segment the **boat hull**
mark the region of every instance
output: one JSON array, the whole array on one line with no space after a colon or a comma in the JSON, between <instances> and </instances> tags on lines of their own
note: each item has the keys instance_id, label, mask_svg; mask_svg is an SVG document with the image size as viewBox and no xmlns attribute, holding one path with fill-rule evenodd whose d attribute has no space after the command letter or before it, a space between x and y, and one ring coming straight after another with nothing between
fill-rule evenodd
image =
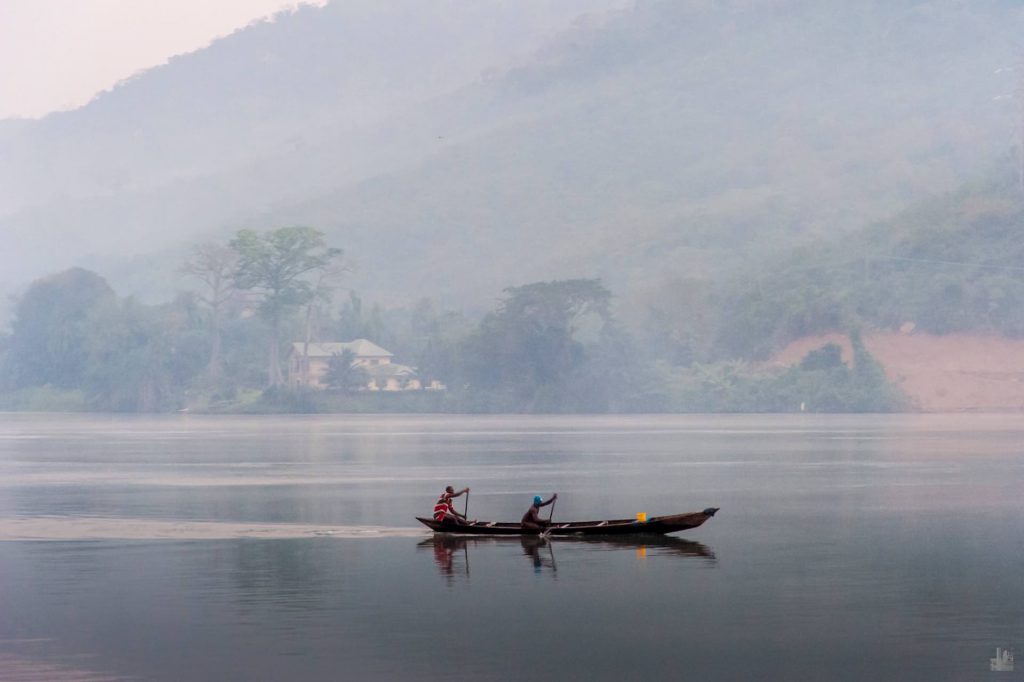
<instances>
[{"instance_id":1,"label":"boat hull","mask_svg":"<svg viewBox=\"0 0 1024 682\"><path fill-rule=\"evenodd\" d=\"M687 530L698 527L714 516L718 509L712 507L699 512L694 512L675 515L650 517L646 522L631 519L554 523L542 529L524 528L519 522L495 522L477 521L471 524L462 524L449 521L438 522L432 519L415 517L422 523L436 532L460 535L490 535L505 536L538 535L542 533L555 536L607 536L630 535L662 535Z\"/></svg>"}]
</instances>

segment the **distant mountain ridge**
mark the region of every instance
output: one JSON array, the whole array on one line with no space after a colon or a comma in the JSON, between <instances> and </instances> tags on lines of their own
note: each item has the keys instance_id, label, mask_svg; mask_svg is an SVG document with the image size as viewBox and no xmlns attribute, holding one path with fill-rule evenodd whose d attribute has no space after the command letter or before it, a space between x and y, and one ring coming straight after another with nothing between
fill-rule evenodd
<instances>
[{"instance_id":1,"label":"distant mountain ridge","mask_svg":"<svg viewBox=\"0 0 1024 682\"><path fill-rule=\"evenodd\" d=\"M1015 108L993 100L1015 85L995 68L1012 61L1022 11L1006 3L823 2L655 2L645 2L598 30L569 36L532 64L465 92L458 111L491 109L504 113L506 120L480 136L443 149L416 168L390 173L305 203L273 210L270 221L318 224L372 264L385 257L372 246L380 234L401 235L408 251L402 269L376 268L367 277L367 289L408 288L411 282L456 298L466 289L495 291L505 284L564 276L601 276L618 291L654 286L662 279L680 275L706 277L786 249L808 238L854 229L980 175L1009 150Z\"/></svg>"},{"instance_id":2,"label":"distant mountain ridge","mask_svg":"<svg viewBox=\"0 0 1024 682\"><path fill-rule=\"evenodd\" d=\"M274 202L311 196L393 166L406 165L437 145L436 137L409 136L381 124L410 108L525 58L550 35L567 29L582 14L614 9L628 0L495 0L484 4L470 0L348 0L282 14L274 22L254 24L203 49L141 74L77 110L53 114L37 121L0 120L0 253L6 254L2 287L73 262L149 252L212 233L236 215L250 215Z\"/></svg>"},{"instance_id":3,"label":"distant mountain ridge","mask_svg":"<svg viewBox=\"0 0 1024 682\"><path fill-rule=\"evenodd\" d=\"M391 112L475 80L487 66L501 66L532 51L550 28L565 25L589 5L579 0L558 3L551 0L472 2L468 0L383 0L348 0L319 7L307 6L277 15L274 21L256 22L193 53L172 58L168 64L144 71L74 111L55 113L36 121L3 121L0 130L0 158L4 159L0 215L55 196L94 196L159 186L175 178L214 174L269 154L277 154L336 130L364 126ZM39 176L47 179L53 194L30 186ZM624 0L588 3L595 11L621 4Z\"/></svg>"},{"instance_id":4,"label":"distant mountain ridge","mask_svg":"<svg viewBox=\"0 0 1024 682\"><path fill-rule=\"evenodd\" d=\"M1024 16L1015 2L740 0L718 2L645 0L601 23L565 33L520 68L475 78L471 69L512 26L516 3L395 2L385 6L424 15L382 37L360 23L342 57L325 61L325 68L367 53L381 56L339 79L336 71L295 80L313 56L334 49L324 24L345 12L339 3L247 29L187 58L210 78L176 82L192 70L156 69L83 111L43 120L38 128L0 126L0 153L20 164L0 162L1 206L16 207L0 221L11 282L84 259L122 269L111 280L140 281L122 254L146 254L203 236L221 238L240 226L262 229L301 222L324 230L361 264L351 286L394 299L432 293L454 302L487 300L505 285L558 277L601 276L618 291L638 291L680 274L712 276L818 235L853 229L976 176L1009 148L1016 108L994 99L1015 85L996 69L1012 63ZM461 45L442 30L455 8L468 14L464 24L490 29ZM110 131L142 138L108 159L102 142ZM394 64L380 45L402 42L423 59ZM32 188L49 172L66 188L58 198ZM158 113L181 99L189 116ZM267 45L288 45L276 62ZM250 140L268 140L260 149L249 148ZM152 107L135 117L138 102ZM188 137L199 126L211 134Z\"/></svg>"}]
</instances>

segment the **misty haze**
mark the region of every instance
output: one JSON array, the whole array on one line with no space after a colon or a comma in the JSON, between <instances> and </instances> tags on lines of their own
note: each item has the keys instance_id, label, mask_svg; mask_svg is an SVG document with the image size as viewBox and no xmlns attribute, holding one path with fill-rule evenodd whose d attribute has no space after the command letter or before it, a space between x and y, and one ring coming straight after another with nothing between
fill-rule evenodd
<instances>
[{"instance_id":1,"label":"misty haze","mask_svg":"<svg viewBox=\"0 0 1024 682\"><path fill-rule=\"evenodd\" d=\"M343 0L133 4L122 0L10 0L0 12L0 56L17 87L0 87L0 669L0 679L780 679L1014 679L1013 657L1024 641L1020 535L1024 398L1024 5L1006 0ZM94 84L60 62L61 53L95 65Z\"/></svg>"}]
</instances>

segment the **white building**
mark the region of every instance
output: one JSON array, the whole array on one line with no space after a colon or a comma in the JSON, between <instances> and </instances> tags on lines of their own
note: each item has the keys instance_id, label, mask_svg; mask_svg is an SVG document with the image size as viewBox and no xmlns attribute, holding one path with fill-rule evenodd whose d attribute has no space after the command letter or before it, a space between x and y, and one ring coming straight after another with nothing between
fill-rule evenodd
<instances>
[{"instance_id":1,"label":"white building","mask_svg":"<svg viewBox=\"0 0 1024 682\"><path fill-rule=\"evenodd\" d=\"M316 389L327 389L326 377L331 359L348 351L352 354L352 366L361 368L368 379L362 390L386 391L418 390L424 388L414 368L392 362L393 354L365 338L347 342L293 342L288 358L288 384L293 388L304 386ZM432 381L426 388L430 390L440 390L445 387L440 382Z\"/></svg>"}]
</instances>

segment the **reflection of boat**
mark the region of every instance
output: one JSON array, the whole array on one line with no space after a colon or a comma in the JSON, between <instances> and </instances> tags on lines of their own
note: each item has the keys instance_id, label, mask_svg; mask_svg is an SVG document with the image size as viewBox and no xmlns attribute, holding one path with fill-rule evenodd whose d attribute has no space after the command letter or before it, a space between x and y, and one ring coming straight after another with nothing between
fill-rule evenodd
<instances>
[{"instance_id":1,"label":"reflection of boat","mask_svg":"<svg viewBox=\"0 0 1024 682\"><path fill-rule=\"evenodd\" d=\"M554 523L544 528L544 533L554 536L610 536L633 535L661 535L698 527L715 515L719 508L710 507L700 512L666 516L652 517L644 521L632 519ZM415 517L422 523L436 532L468 535L538 535L542 530L524 528L519 522L494 522L478 521L466 524Z\"/></svg>"},{"instance_id":2,"label":"reflection of boat","mask_svg":"<svg viewBox=\"0 0 1024 682\"><path fill-rule=\"evenodd\" d=\"M540 536L493 536L471 537L446 534L436 534L419 542L417 546L421 548L433 548L442 547L449 551L461 550L467 547L476 547L486 545L508 544L514 542L519 542L526 553L534 548L543 546L549 542Z\"/></svg>"},{"instance_id":3,"label":"reflection of boat","mask_svg":"<svg viewBox=\"0 0 1024 682\"><path fill-rule=\"evenodd\" d=\"M716 558L712 549L701 543L674 537L655 535L616 536L562 536L557 538L557 542L589 547L598 551L633 550L643 550L652 554L657 554L707 558L713 562ZM555 539L547 540L538 536L520 536L516 537L488 536L474 537L445 534L437 534L418 543L418 547L449 555L466 548L502 544L519 540L525 553L532 556L539 547L555 542Z\"/></svg>"},{"instance_id":4,"label":"reflection of boat","mask_svg":"<svg viewBox=\"0 0 1024 682\"><path fill-rule=\"evenodd\" d=\"M625 536L591 537L571 538L578 542L592 544L598 549L629 549L646 550L654 554L678 555L692 557L702 557L714 561L716 557L713 551L708 546L701 543L671 536L656 535L654 536Z\"/></svg>"}]
</instances>

